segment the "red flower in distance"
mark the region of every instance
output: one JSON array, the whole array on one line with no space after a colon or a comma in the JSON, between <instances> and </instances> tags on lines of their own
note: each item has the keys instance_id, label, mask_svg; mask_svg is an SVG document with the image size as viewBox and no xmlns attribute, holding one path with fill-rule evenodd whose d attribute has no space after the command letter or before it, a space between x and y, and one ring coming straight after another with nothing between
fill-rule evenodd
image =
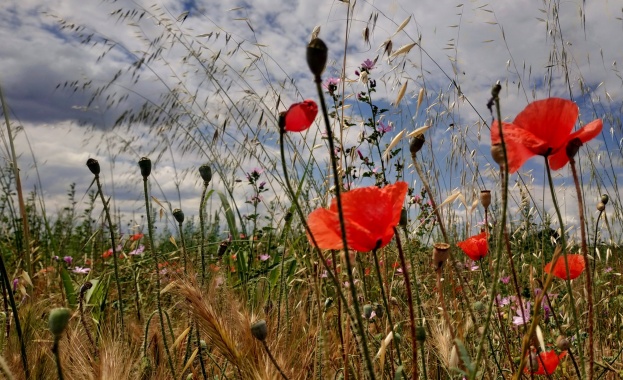
<instances>
[{"instance_id":1,"label":"red flower in distance","mask_svg":"<svg viewBox=\"0 0 623 380\"><path fill-rule=\"evenodd\" d=\"M599 118L573 133L571 132L579 114L578 106L572 101L559 98L549 98L530 103L523 111L518 114L513 123L503 123L504 142L506 146L509 172L514 173L530 158L535 155L547 156L553 171L562 168L569 160L567 153L567 146L572 143L578 146L590 140L598 135L602 128L602 122ZM491 144L500 144L499 128L497 119L491 127Z\"/></svg>"},{"instance_id":2,"label":"red flower in distance","mask_svg":"<svg viewBox=\"0 0 623 380\"><path fill-rule=\"evenodd\" d=\"M130 236L130 238L131 241L136 241L141 239L141 238L145 235L141 233L137 233Z\"/></svg>"},{"instance_id":3,"label":"red flower in distance","mask_svg":"<svg viewBox=\"0 0 623 380\"><path fill-rule=\"evenodd\" d=\"M342 205L345 223L347 243L349 248L361 252L368 252L383 247L390 242L394 234L393 228L399 223L401 212L408 186L405 182L398 182L380 189L375 186L351 190L342 194ZM308 224L319 249L343 249L343 246L336 199L333 199L329 209L321 208L314 211L308 216Z\"/></svg>"},{"instance_id":4,"label":"red flower in distance","mask_svg":"<svg viewBox=\"0 0 623 380\"><path fill-rule=\"evenodd\" d=\"M318 112L318 106L313 100L307 99L300 103L296 103L290 106L290 107L285 114L285 130L291 132L301 132L309 128L313 122Z\"/></svg>"},{"instance_id":5,"label":"red flower in distance","mask_svg":"<svg viewBox=\"0 0 623 380\"><path fill-rule=\"evenodd\" d=\"M488 252L488 248L487 233L483 232L479 234L471 237L461 242L458 242L457 245L462 249L465 254L473 260L477 261L486 256Z\"/></svg>"},{"instance_id":6,"label":"red flower in distance","mask_svg":"<svg viewBox=\"0 0 623 380\"><path fill-rule=\"evenodd\" d=\"M567 254L567 260L569 268L569 279L572 280L578 277L583 272L585 268L585 264L584 257L579 254ZM567 278L565 263L564 257L559 256L556 262L553 266L551 262L544 267L544 271L547 273L551 273L555 276L564 280L568 279Z\"/></svg>"},{"instance_id":7,"label":"red flower in distance","mask_svg":"<svg viewBox=\"0 0 623 380\"><path fill-rule=\"evenodd\" d=\"M538 364L538 368L531 373L538 375L551 375L556 369L559 364L561 359L566 355L567 351L563 351L559 356L555 351L549 351L547 352L542 352L538 355L537 360ZM531 369L528 364L524 369L524 373L530 373Z\"/></svg>"}]
</instances>

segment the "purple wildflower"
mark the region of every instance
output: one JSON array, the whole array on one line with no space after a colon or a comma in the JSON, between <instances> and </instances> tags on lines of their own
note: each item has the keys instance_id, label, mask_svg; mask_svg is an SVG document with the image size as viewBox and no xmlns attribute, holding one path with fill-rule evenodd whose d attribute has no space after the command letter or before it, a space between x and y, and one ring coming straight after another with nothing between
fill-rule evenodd
<instances>
[{"instance_id":1,"label":"purple wildflower","mask_svg":"<svg viewBox=\"0 0 623 380\"><path fill-rule=\"evenodd\" d=\"M13 291L16 292L19 284L19 280L18 278L14 278L13 281Z\"/></svg>"},{"instance_id":2,"label":"purple wildflower","mask_svg":"<svg viewBox=\"0 0 623 380\"><path fill-rule=\"evenodd\" d=\"M144 251L145 247L144 245L140 245L134 250L129 252L128 254L132 256L134 256L141 255Z\"/></svg>"},{"instance_id":3,"label":"purple wildflower","mask_svg":"<svg viewBox=\"0 0 623 380\"><path fill-rule=\"evenodd\" d=\"M91 269L89 268L84 267L80 267L76 266L72 271L73 273L80 274L87 274L89 273Z\"/></svg>"},{"instance_id":4,"label":"purple wildflower","mask_svg":"<svg viewBox=\"0 0 623 380\"><path fill-rule=\"evenodd\" d=\"M73 261L73 258L70 256L65 256L64 255L63 260L67 265L71 265Z\"/></svg>"},{"instance_id":5,"label":"purple wildflower","mask_svg":"<svg viewBox=\"0 0 623 380\"><path fill-rule=\"evenodd\" d=\"M609 273L613 271L613 268L612 267L608 267L604 269L603 272L604 273Z\"/></svg>"},{"instance_id":6,"label":"purple wildflower","mask_svg":"<svg viewBox=\"0 0 623 380\"><path fill-rule=\"evenodd\" d=\"M393 124L392 122L384 123L383 120L379 120L378 122L377 120L377 129L379 132L385 134L383 133L391 132L393 129Z\"/></svg>"},{"instance_id":7,"label":"purple wildflower","mask_svg":"<svg viewBox=\"0 0 623 380\"><path fill-rule=\"evenodd\" d=\"M516 316L513 316L513 320L512 321L513 325L517 326L521 326L527 324L530 318L530 314L531 306L530 301L526 301L524 305L523 304L523 309L518 305L517 309L516 310ZM522 302L520 299L518 302Z\"/></svg>"},{"instance_id":8,"label":"purple wildflower","mask_svg":"<svg viewBox=\"0 0 623 380\"><path fill-rule=\"evenodd\" d=\"M259 260L263 262L268 260L269 258L270 260L270 255L266 254L262 254L259 256Z\"/></svg>"},{"instance_id":9,"label":"purple wildflower","mask_svg":"<svg viewBox=\"0 0 623 380\"><path fill-rule=\"evenodd\" d=\"M369 71L373 69L375 65L375 62L369 59L366 59L361 65L361 69L364 70Z\"/></svg>"},{"instance_id":10,"label":"purple wildflower","mask_svg":"<svg viewBox=\"0 0 623 380\"><path fill-rule=\"evenodd\" d=\"M510 276L503 276L505 277L501 277L500 280L503 284L508 284L510 280Z\"/></svg>"}]
</instances>

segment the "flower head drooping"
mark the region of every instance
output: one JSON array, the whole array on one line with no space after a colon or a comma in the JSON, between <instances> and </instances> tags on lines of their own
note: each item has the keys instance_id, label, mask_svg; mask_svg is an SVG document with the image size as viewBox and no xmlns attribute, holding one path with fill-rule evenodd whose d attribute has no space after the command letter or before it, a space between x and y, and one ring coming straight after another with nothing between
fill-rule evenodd
<instances>
[{"instance_id":1,"label":"flower head drooping","mask_svg":"<svg viewBox=\"0 0 623 380\"><path fill-rule=\"evenodd\" d=\"M300 103L296 103L290 106L290 108L286 112L284 118L285 125L284 126L285 131L294 132L301 132L309 128L313 122L318 112L318 105L312 100L308 99Z\"/></svg>"},{"instance_id":2,"label":"flower head drooping","mask_svg":"<svg viewBox=\"0 0 623 380\"><path fill-rule=\"evenodd\" d=\"M380 189L375 186L352 190L342 195L342 203L345 222L347 243L350 248L360 252L368 252L386 245L390 242L394 234L393 228L399 223L402 208L408 186L404 181ZM314 211L308 216L308 224L318 247L322 249L343 249L337 206L337 202L334 198L329 209L321 208Z\"/></svg>"},{"instance_id":3,"label":"flower head drooping","mask_svg":"<svg viewBox=\"0 0 623 380\"><path fill-rule=\"evenodd\" d=\"M370 70L374 69L375 65L375 62L369 59L366 59L361 65L361 70L364 71L364 70L369 72Z\"/></svg>"},{"instance_id":4,"label":"flower head drooping","mask_svg":"<svg viewBox=\"0 0 623 380\"><path fill-rule=\"evenodd\" d=\"M487 232L484 232L477 235L471 237L461 242L458 242L457 245L462 249L465 254L473 260L477 261L486 256L488 252Z\"/></svg>"},{"instance_id":5,"label":"flower head drooping","mask_svg":"<svg viewBox=\"0 0 623 380\"><path fill-rule=\"evenodd\" d=\"M568 254L566 255L569 268L569 280L572 280L580 276L580 274L584 271L585 267L585 263L583 255L578 254ZM567 275L565 262L564 257L558 257L557 261L552 265L551 261L543 268L546 273L551 273L555 276L564 280L567 280Z\"/></svg>"},{"instance_id":6,"label":"flower head drooping","mask_svg":"<svg viewBox=\"0 0 623 380\"><path fill-rule=\"evenodd\" d=\"M553 351L542 352L538 354L536 362L538 363L538 367L534 365L532 369L528 365L524 370L525 373L530 373L538 375L551 375L556 369L559 364L561 359L566 355L566 351L563 351L559 356L556 352L552 350Z\"/></svg>"},{"instance_id":7,"label":"flower head drooping","mask_svg":"<svg viewBox=\"0 0 623 380\"><path fill-rule=\"evenodd\" d=\"M507 155L509 172L514 173L530 158L535 155L546 156L553 171L562 168L573 157L566 153L575 154L580 145L590 140L598 135L603 127L600 119L595 120L574 133L571 132L579 114L578 106L572 101L559 98L549 98L531 103L522 111L518 114L513 123L502 123ZM501 144L498 121L494 121L491 130L491 145Z\"/></svg>"}]
</instances>

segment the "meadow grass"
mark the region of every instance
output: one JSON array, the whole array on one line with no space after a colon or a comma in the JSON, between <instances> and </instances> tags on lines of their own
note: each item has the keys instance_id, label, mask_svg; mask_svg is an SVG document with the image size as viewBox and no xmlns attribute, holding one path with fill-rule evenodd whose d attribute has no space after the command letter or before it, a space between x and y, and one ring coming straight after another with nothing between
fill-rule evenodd
<instances>
[{"instance_id":1,"label":"meadow grass","mask_svg":"<svg viewBox=\"0 0 623 380\"><path fill-rule=\"evenodd\" d=\"M4 308L0 346L0 371L6 378L131 379L235 379L534 378L555 359L549 378L616 379L623 373L622 201L617 180L623 158L607 148L617 140L601 134L607 157L589 141L571 162L574 186L562 175L552 178L546 159L545 167L511 174L512 140L504 140L492 153L486 135L504 119L509 80L494 85L488 104L475 104L461 89L461 74L446 71L408 31L411 17L386 36L375 29L375 13L367 21L354 19L350 4L344 5L344 52L327 52L315 34L307 48L312 80L303 83L284 72L268 73L276 60L265 47L250 44L223 30L200 35L183 27L185 15L172 16L159 6L113 9L112 20L135 30L143 48L140 53L75 22L57 19L61 30L102 51L101 60L120 51L134 61L101 85L87 79L60 84L58 88L89 93L89 106L100 104L117 119L109 132L99 134L110 155L97 151L86 166L84 184L68 184L67 205L55 216L48 215L42 189L24 196L14 151L12 162L1 169L0 223L5 233L1 242ZM561 81L568 90L566 96L600 117L620 135L620 112L602 112L603 105L616 106L614 99L595 101L564 41L556 1L544 1L543 12L551 28L551 56L542 84L550 90ZM376 35L384 41L379 59L362 61L355 75L345 72L352 22L365 24L364 43ZM291 131L287 121L301 101L299 85L318 90L319 118L300 133ZM114 181L128 175L141 195L140 220L118 209ZM508 48L510 69L527 104L535 100L530 76ZM67 307L72 314L66 326L52 334L48 325L52 309ZM332 201L333 225L320 230L312 215ZM135 173L115 173L116 155L136 158ZM403 181L407 182L397 211L384 197ZM160 98L139 92L143 77L162 86ZM587 265L579 277L564 281L570 274L577 253ZM558 278L543 268L558 258L568 264ZM186 200L182 182L195 181L197 203ZM164 183L157 163L165 163L174 172ZM370 224L366 234L340 227ZM328 231L334 234L332 244L355 249L326 248ZM441 84L433 82L432 69L448 80ZM466 125L459 107L468 108L471 122ZM172 207L176 204L196 204L197 210ZM384 232L364 250L366 239L376 238L377 228ZM178 166L180 159L197 162L196 166ZM101 184L99 168L112 174ZM460 48L451 42L449 49L457 58ZM237 56L250 58L245 66L238 65ZM78 201L76 187L88 189ZM6 116L8 141L13 124ZM149 30L140 26L149 18Z\"/></svg>"}]
</instances>

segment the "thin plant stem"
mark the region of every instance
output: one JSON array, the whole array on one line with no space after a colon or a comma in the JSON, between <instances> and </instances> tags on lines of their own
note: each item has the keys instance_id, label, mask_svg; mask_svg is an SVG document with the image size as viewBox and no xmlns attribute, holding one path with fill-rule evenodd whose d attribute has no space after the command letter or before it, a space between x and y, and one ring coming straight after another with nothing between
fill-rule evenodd
<instances>
[{"instance_id":1,"label":"thin plant stem","mask_svg":"<svg viewBox=\"0 0 623 380\"><path fill-rule=\"evenodd\" d=\"M282 370L278 364L276 360L269 349L267 343L263 340L261 341L266 352L274 366L275 366L283 378L284 380L288 380L288 378Z\"/></svg>"},{"instance_id":2,"label":"thin plant stem","mask_svg":"<svg viewBox=\"0 0 623 380\"><path fill-rule=\"evenodd\" d=\"M20 211L20 216L22 220L23 238L23 257L25 269L29 274L32 270L30 244L30 232L27 212L24 200L20 174L17 159L12 132L10 125L9 114L9 110L2 90L2 86L0 86L0 99L7 129L7 133L10 147L11 157L11 164L15 180L16 191L18 196L18 203Z\"/></svg>"},{"instance_id":3,"label":"thin plant stem","mask_svg":"<svg viewBox=\"0 0 623 380\"><path fill-rule=\"evenodd\" d=\"M593 298L592 287L591 268L589 260L585 227L584 206L583 199L574 158L570 159L570 164L575 184L578 202L581 236L581 248L585 263L589 267L585 270L586 276L586 285L588 314L588 337L589 341L588 348L588 354L589 368L588 379L593 380L594 376L594 321Z\"/></svg>"},{"instance_id":4,"label":"thin plant stem","mask_svg":"<svg viewBox=\"0 0 623 380\"><path fill-rule=\"evenodd\" d=\"M123 296L122 289L120 283L118 265L118 259L116 249L116 243L115 239L114 228L110 214L109 206L104 197L101 183L99 175L95 175L95 179L98 190L99 195L103 205L106 218L108 224L110 237L113 260L113 265L116 285L118 294L119 310L120 314L121 336L125 335L124 334L124 323L123 300Z\"/></svg>"},{"instance_id":5,"label":"thin plant stem","mask_svg":"<svg viewBox=\"0 0 623 380\"><path fill-rule=\"evenodd\" d=\"M150 208L148 186L148 176L143 176L143 186L146 209L146 215L148 226L148 230L150 245L150 249L152 253L155 271L156 281L156 301L159 319L162 335L163 344L167 357L168 364L173 378L177 378L166 337L166 333L162 309L160 293L161 289L160 276L158 265L158 255L155 249L154 242L153 225Z\"/></svg>"},{"instance_id":6,"label":"thin plant stem","mask_svg":"<svg viewBox=\"0 0 623 380\"><path fill-rule=\"evenodd\" d=\"M205 281L206 273L205 248L205 206L208 183L204 182L203 188L200 201L199 219L200 225L200 238L199 253L201 261L201 285L203 286Z\"/></svg>"},{"instance_id":7,"label":"thin plant stem","mask_svg":"<svg viewBox=\"0 0 623 380\"><path fill-rule=\"evenodd\" d=\"M378 248L372 249L372 252L375 266L375 270L377 275L382 298L384 306L386 310L387 317L390 330L394 337L394 327L392 319L391 312L383 283L383 279L381 274L379 262L377 252ZM399 365L402 365L399 343L394 339L394 345L396 350L397 358ZM403 371L403 377L406 376Z\"/></svg>"},{"instance_id":8,"label":"thin plant stem","mask_svg":"<svg viewBox=\"0 0 623 380\"><path fill-rule=\"evenodd\" d=\"M337 207L344 253L345 251L347 272L350 284L349 289L351 293L353 307L357 323L358 331L362 341L362 346L364 353L364 357L370 378L374 379L373 367L369 355L363 321L354 284L354 279L352 265L350 261L345 224L345 220L342 207L341 190L342 185L337 167L333 137L333 132L328 117L327 109L322 89L321 79L318 75L315 79L315 81L327 133L327 138L329 146L329 152L335 187Z\"/></svg>"},{"instance_id":9,"label":"thin plant stem","mask_svg":"<svg viewBox=\"0 0 623 380\"><path fill-rule=\"evenodd\" d=\"M417 343L415 325L415 316L413 304L411 284L410 277L398 230L394 227L394 233L399 254L400 261L403 273L407 296L407 302L409 310L410 322L410 331L412 339L412 378L413 380L417 379L418 375L417 350Z\"/></svg>"},{"instance_id":10,"label":"thin plant stem","mask_svg":"<svg viewBox=\"0 0 623 380\"><path fill-rule=\"evenodd\" d=\"M0 275L4 283L4 287L8 290L9 303L11 307L14 320L15 324L15 328L17 333L20 344L21 360L26 379L30 379L30 369L28 365L27 357L26 348L16 303L7 272L4 260L4 255L0 253ZM7 327L9 324L7 321Z\"/></svg>"},{"instance_id":11,"label":"thin plant stem","mask_svg":"<svg viewBox=\"0 0 623 380\"><path fill-rule=\"evenodd\" d=\"M453 345L455 344L456 335L453 328L452 324L452 320L451 320L446 308L445 299L443 292L441 281L441 277L443 265L437 268L436 272L436 276L437 288L439 296L439 301L441 305L443 317L448 327Z\"/></svg>"},{"instance_id":12,"label":"thin plant stem","mask_svg":"<svg viewBox=\"0 0 623 380\"><path fill-rule=\"evenodd\" d=\"M59 344L60 338L55 336L52 350L55 357L57 371L57 375L59 380L64 380L59 349Z\"/></svg>"},{"instance_id":13,"label":"thin plant stem","mask_svg":"<svg viewBox=\"0 0 623 380\"><path fill-rule=\"evenodd\" d=\"M556 198L549 160L545 156L545 164L552 201L554 205L559 223L562 253L565 265L566 274L566 278L565 282L567 291L569 296L569 305L571 309L576 336L579 338L578 346L578 350L583 373L586 374L586 369L582 345L579 332L580 327L574 300L573 291L571 287L570 281L569 267L567 258L566 245L565 230L561 212ZM552 260L552 264L557 261Z\"/></svg>"}]
</instances>

